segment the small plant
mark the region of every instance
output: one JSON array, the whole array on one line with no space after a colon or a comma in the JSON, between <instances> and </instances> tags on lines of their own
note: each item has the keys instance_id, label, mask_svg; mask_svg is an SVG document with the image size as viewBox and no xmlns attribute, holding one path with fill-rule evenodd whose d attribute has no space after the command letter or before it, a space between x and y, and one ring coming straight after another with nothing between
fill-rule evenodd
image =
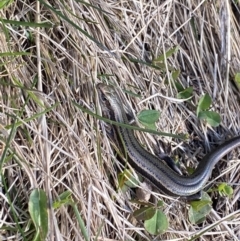
<instances>
[{"instance_id":1,"label":"small plant","mask_svg":"<svg viewBox=\"0 0 240 241\"><path fill-rule=\"evenodd\" d=\"M34 189L30 195L29 202L28 207L29 205L29 211L33 224L34 222L35 230L35 235L33 241L45 241L48 233L48 211L47 196L45 192L43 190L39 189ZM85 241L89 241L90 240L88 236L84 222L81 217L80 213L75 202L73 200L71 196L71 192L70 191L66 191L59 195L58 199L53 202L53 209L57 209L64 205L68 205L72 206L74 212L80 228L85 240Z\"/></svg>"},{"instance_id":2,"label":"small plant","mask_svg":"<svg viewBox=\"0 0 240 241\"><path fill-rule=\"evenodd\" d=\"M210 111L209 109L211 105L212 101L210 96L208 95L210 94L205 94L204 97L203 95L199 101L196 113L198 118L201 120L205 120L208 124L214 127L216 127L220 124L221 120L220 115L214 111Z\"/></svg>"},{"instance_id":3,"label":"small plant","mask_svg":"<svg viewBox=\"0 0 240 241\"><path fill-rule=\"evenodd\" d=\"M203 191L201 200L193 201L190 202L190 208L188 212L188 216L191 223L196 224L203 223L201 222L205 221L206 217L210 212L212 208L212 202L210 197L205 191L204 193Z\"/></svg>"},{"instance_id":4,"label":"small plant","mask_svg":"<svg viewBox=\"0 0 240 241\"><path fill-rule=\"evenodd\" d=\"M173 72L171 77L174 84L178 92L177 97L177 98L182 99L188 99L192 97L193 91L193 87L184 88L180 82L176 81L176 80L178 77L180 73L180 71L176 70L178 71Z\"/></svg>"},{"instance_id":5,"label":"small plant","mask_svg":"<svg viewBox=\"0 0 240 241\"><path fill-rule=\"evenodd\" d=\"M231 198L233 194L233 190L231 186L224 182L222 183L221 183L216 187L218 188L210 189L210 191L218 191L219 195L224 196Z\"/></svg>"},{"instance_id":6,"label":"small plant","mask_svg":"<svg viewBox=\"0 0 240 241\"><path fill-rule=\"evenodd\" d=\"M141 124L145 127L149 129L157 130L156 129L156 120L157 122L160 116L160 112L155 110L144 110L140 112L137 116L138 119Z\"/></svg>"},{"instance_id":7,"label":"small plant","mask_svg":"<svg viewBox=\"0 0 240 241\"><path fill-rule=\"evenodd\" d=\"M127 188L136 188L139 184L139 180L141 179L140 177L136 178L135 177L132 172L131 170L127 169L124 170L124 171L118 174L118 184L120 189L124 192L125 192L129 189Z\"/></svg>"},{"instance_id":8,"label":"small plant","mask_svg":"<svg viewBox=\"0 0 240 241\"><path fill-rule=\"evenodd\" d=\"M138 220L143 220L145 229L151 234L153 235L157 235L165 233L168 228L169 225L168 220L166 216L162 210L161 210L163 206L163 202L161 201L158 202L156 206L150 203L140 202L137 201L136 203L140 204L142 207L135 211L134 210L133 216Z\"/></svg>"}]
</instances>

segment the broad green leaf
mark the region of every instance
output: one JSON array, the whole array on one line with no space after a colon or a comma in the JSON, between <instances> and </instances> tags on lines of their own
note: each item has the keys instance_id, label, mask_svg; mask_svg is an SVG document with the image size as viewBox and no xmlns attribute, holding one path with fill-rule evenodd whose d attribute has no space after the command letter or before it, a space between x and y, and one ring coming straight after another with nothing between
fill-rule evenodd
<instances>
[{"instance_id":1,"label":"broad green leaf","mask_svg":"<svg viewBox=\"0 0 240 241\"><path fill-rule=\"evenodd\" d=\"M163 206L163 204L164 204L162 200L159 200L157 203L157 207L159 208Z\"/></svg>"},{"instance_id":2,"label":"broad green leaf","mask_svg":"<svg viewBox=\"0 0 240 241\"><path fill-rule=\"evenodd\" d=\"M175 81L174 83L177 90L179 92L183 91L184 89L180 82Z\"/></svg>"},{"instance_id":3,"label":"broad green leaf","mask_svg":"<svg viewBox=\"0 0 240 241\"><path fill-rule=\"evenodd\" d=\"M36 233L34 241L35 240L39 240L44 241L46 238L48 231L48 209L47 198L46 194L43 190L39 189L34 189L30 195L29 204L28 203L29 208L29 212L32 220L36 229Z\"/></svg>"},{"instance_id":4,"label":"broad green leaf","mask_svg":"<svg viewBox=\"0 0 240 241\"><path fill-rule=\"evenodd\" d=\"M156 125L155 123L149 124L150 123L141 122L141 123L144 127L148 129L157 130Z\"/></svg>"},{"instance_id":5,"label":"broad green leaf","mask_svg":"<svg viewBox=\"0 0 240 241\"><path fill-rule=\"evenodd\" d=\"M187 99L191 97L193 92L193 87L188 87L190 88L187 88L182 91L178 93L177 98L182 99Z\"/></svg>"},{"instance_id":6,"label":"broad green leaf","mask_svg":"<svg viewBox=\"0 0 240 241\"><path fill-rule=\"evenodd\" d=\"M211 210L212 207L211 206L212 202L211 199L207 193L203 192L202 199L198 201L192 201L190 204L191 206L188 212L189 219L191 223L196 224L198 224L204 221Z\"/></svg>"},{"instance_id":7,"label":"broad green leaf","mask_svg":"<svg viewBox=\"0 0 240 241\"><path fill-rule=\"evenodd\" d=\"M206 94L200 98L197 109L197 116L198 116L200 111L202 111L207 110L210 106L212 102L211 98L208 93Z\"/></svg>"},{"instance_id":8,"label":"broad green leaf","mask_svg":"<svg viewBox=\"0 0 240 241\"><path fill-rule=\"evenodd\" d=\"M207 205L212 203L212 201L210 200L204 200L202 199L198 201L191 201L191 206L194 210L195 211L199 212L199 210L200 212L202 208Z\"/></svg>"},{"instance_id":9,"label":"broad green leaf","mask_svg":"<svg viewBox=\"0 0 240 241\"><path fill-rule=\"evenodd\" d=\"M157 120L158 122L158 120L160 116L160 112L155 110L145 110L141 111L138 115L138 117L137 115L139 121L142 122L146 123L151 124L155 123Z\"/></svg>"},{"instance_id":10,"label":"broad green leaf","mask_svg":"<svg viewBox=\"0 0 240 241\"><path fill-rule=\"evenodd\" d=\"M213 111L200 111L198 115L198 118L201 120L206 120L208 124L214 127L216 127L220 124L221 120L221 118L219 114Z\"/></svg>"},{"instance_id":11,"label":"broad green leaf","mask_svg":"<svg viewBox=\"0 0 240 241\"><path fill-rule=\"evenodd\" d=\"M231 197L233 194L233 190L231 186L230 186L226 183L222 183L218 185L218 190L221 195L225 195L229 197Z\"/></svg>"},{"instance_id":12,"label":"broad green leaf","mask_svg":"<svg viewBox=\"0 0 240 241\"><path fill-rule=\"evenodd\" d=\"M124 184L123 183L121 187L119 184L119 188L121 188L121 192L125 194L126 193L129 191L129 186L128 186Z\"/></svg>"},{"instance_id":13,"label":"broad green leaf","mask_svg":"<svg viewBox=\"0 0 240 241\"><path fill-rule=\"evenodd\" d=\"M144 226L145 228L150 234L155 235L161 234L165 233L168 228L168 221L166 216L162 211L158 210L157 210L154 215L151 219L147 220L144 221Z\"/></svg>"},{"instance_id":14,"label":"broad green leaf","mask_svg":"<svg viewBox=\"0 0 240 241\"><path fill-rule=\"evenodd\" d=\"M155 122L159 119L160 115L160 112L155 110L144 110L140 112L137 117L140 123L145 127L149 129L157 130L156 129L156 127Z\"/></svg>"},{"instance_id":15,"label":"broad green leaf","mask_svg":"<svg viewBox=\"0 0 240 241\"><path fill-rule=\"evenodd\" d=\"M234 77L235 82L239 90L240 90L240 73L236 73Z\"/></svg>"},{"instance_id":16,"label":"broad green leaf","mask_svg":"<svg viewBox=\"0 0 240 241\"><path fill-rule=\"evenodd\" d=\"M147 220L151 219L154 215L156 210L155 207L149 206L151 207L147 206L149 207L143 207L133 212L133 216L138 220Z\"/></svg>"}]
</instances>

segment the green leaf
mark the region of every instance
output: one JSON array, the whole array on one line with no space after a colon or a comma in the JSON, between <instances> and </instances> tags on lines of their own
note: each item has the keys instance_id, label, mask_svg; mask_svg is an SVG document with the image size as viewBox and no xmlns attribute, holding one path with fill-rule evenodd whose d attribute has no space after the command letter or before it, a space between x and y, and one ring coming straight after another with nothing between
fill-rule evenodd
<instances>
[{"instance_id":1,"label":"green leaf","mask_svg":"<svg viewBox=\"0 0 240 241\"><path fill-rule=\"evenodd\" d=\"M189 137L185 134L181 134L177 135L169 133L161 132L150 129L147 129L141 128L137 126L126 124L111 120L107 118L105 118L93 112L88 109L85 108L75 102L72 102L74 105L82 111L90 115L95 117L100 120L104 120L103 121L112 125L120 126L129 129L136 130L144 132L146 132L158 135L168 136L176 138L179 138L185 140Z\"/></svg>"},{"instance_id":2,"label":"green leaf","mask_svg":"<svg viewBox=\"0 0 240 241\"><path fill-rule=\"evenodd\" d=\"M40 106L43 108L44 108L44 106L41 101L41 99L36 95L40 93L39 92L35 90L27 89L22 83L22 82L15 78L13 78L14 84L18 87L24 91L26 91L28 93L29 97L33 99L33 101L34 101Z\"/></svg>"},{"instance_id":3,"label":"green leaf","mask_svg":"<svg viewBox=\"0 0 240 241\"><path fill-rule=\"evenodd\" d=\"M198 118L201 120L206 120L208 124L214 127L216 127L220 124L221 120L221 118L219 114L213 111L200 111L198 115Z\"/></svg>"},{"instance_id":4,"label":"green leaf","mask_svg":"<svg viewBox=\"0 0 240 241\"><path fill-rule=\"evenodd\" d=\"M233 190L231 186L230 186L226 183L222 183L218 185L218 190L221 195L225 195L229 197L231 197L233 194Z\"/></svg>"},{"instance_id":5,"label":"green leaf","mask_svg":"<svg viewBox=\"0 0 240 241\"><path fill-rule=\"evenodd\" d=\"M155 59L153 61L154 63L163 62L164 62L166 56L166 59L170 57L175 53L178 51L179 47L177 46L176 46L166 52L165 55L163 54L159 56Z\"/></svg>"},{"instance_id":6,"label":"green leaf","mask_svg":"<svg viewBox=\"0 0 240 241\"><path fill-rule=\"evenodd\" d=\"M141 122L141 123L144 127L148 129L157 130L156 125L155 123L149 124L150 123Z\"/></svg>"},{"instance_id":7,"label":"green leaf","mask_svg":"<svg viewBox=\"0 0 240 241\"><path fill-rule=\"evenodd\" d=\"M71 203L73 204L71 205L73 209L73 211L75 215L81 231L85 240L86 241L90 241L90 238L89 238L87 230L85 224L83 220L76 204L75 203Z\"/></svg>"},{"instance_id":8,"label":"green leaf","mask_svg":"<svg viewBox=\"0 0 240 241\"><path fill-rule=\"evenodd\" d=\"M140 112L137 117L140 123L147 128L150 129L156 130L156 127L155 122L159 119L160 115L160 112L155 110L144 110Z\"/></svg>"},{"instance_id":9,"label":"green leaf","mask_svg":"<svg viewBox=\"0 0 240 241\"><path fill-rule=\"evenodd\" d=\"M221 120L220 115L217 113L213 111L207 111L209 108L212 102L211 97L207 94L205 94L199 101L197 109L197 115L200 120L204 120L208 122L207 123L214 127L216 127L220 124Z\"/></svg>"},{"instance_id":10,"label":"green leaf","mask_svg":"<svg viewBox=\"0 0 240 241\"><path fill-rule=\"evenodd\" d=\"M190 20L190 25L192 29L193 34L196 41L199 41L199 37L197 36L199 36L199 32L197 26L196 27L196 22L194 17L193 16Z\"/></svg>"},{"instance_id":11,"label":"green leaf","mask_svg":"<svg viewBox=\"0 0 240 241\"><path fill-rule=\"evenodd\" d=\"M175 81L174 84L178 92L180 92L184 90L184 89L180 82Z\"/></svg>"},{"instance_id":12,"label":"green leaf","mask_svg":"<svg viewBox=\"0 0 240 241\"><path fill-rule=\"evenodd\" d=\"M123 88L123 92L124 92L131 96L140 98L142 96L131 91L124 89Z\"/></svg>"},{"instance_id":13,"label":"green leaf","mask_svg":"<svg viewBox=\"0 0 240 241\"><path fill-rule=\"evenodd\" d=\"M66 191L59 195L58 199L52 203L54 204L52 205L54 209L60 208L62 205L66 205L71 204L72 200L71 197L71 193L68 189L68 191Z\"/></svg>"},{"instance_id":14,"label":"green leaf","mask_svg":"<svg viewBox=\"0 0 240 241\"><path fill-rule=\"evenodd\" d=\"M1 149L0 162L0 175L4 175L1 173L3 170L3 164L7 162L7 161L11 159L8 159L8 155L7 155L9 148L10 150L11 143L15 136L17 127L16 126L16 122L17 118L15 116L15 119L13 121L10 133L7 138L5 147L2 151Z\"/></svg>"},{"instance_id":15,"label":"green leaf","mask_svg":"<svg viewBox=\"0 0 240 241\"><path fill-rule=\"evenodd\" d=\"M39 189L34 189L30 195L29 204L28 203L29 208L29 212L32 220L36 229L35 239L34 240L44 241L46 238L48 231L48 211L47 198L46 194L43 190Z\"/></svg>"},{"instance_id":16,"label":"green leaf","mask_svg":"<svg viewBox=\"0 0 240 241\"><path fill-rule=\"evenodd\" d=\"M187 173L190 175L194 173L195 169L195 168L187 166L186 169L187 169Z\"/></svg>"},{"instance_id":17,"label":"green leaf","mask_svg":"<svg viewBox=\"0 0 240 241\"><path fill-rule=\"evenodd\" d=\"M136 188L139 183L139 182L132 173L131 170L127 169L122 172L118 174L118 179L119 187L121 188L125 187L123 186L125 185L131 188Z\"/></svg>"},{"instance_id":18,"label":"green leaf","mask_svg":"<svg viewBox=\"0 0 240 241\"><path fill-rule=\"evenodd\" d=\"M154 215L156 210L155 207L149 206L147 207L143 207L133 212L133 216L138 220L147 220L151 219Z\"/></svg>"},{"instance_id":19,"label":"green leaf","mask_svg":"<svg viewBox=\"0 0 240 241\"><path fill-rule=\"evenodd\" d=\"M156 127L155 122L159 119L160 115L160 112L155 110L144 110L140 112L137 116L138 119L141 124L145 127L149 129L156 130Z\"/></svg>"},{"instance_id":20,"label":"green leaf","mask_svg":"<svg viewBox=\"0 0 240 241\"><path fill-rule=\"evenodd\" d=\"M202 210L201 209L207 205L212 203L211 200L204 200L202 199L198 201L193 201L191 202L191 206L193 209L193 210L198 212Z\"/></svg>"},{"instance_id":21,"label":"green leaf","mask_svg":"<svg viewBox=\"0 0 240 241\"><path fill-rule=\"evenodd\" d=\"M239 90L240 90L240 73L236 73L234 77L235 82Z\"/></svg>"},{"instance_id":22,"label":"green leaf","mask_svg":"<svg viewBox=\"0 0 240 241\"><path fill-rule=\"evenodd\" d=\"M5 24L11 24L17 26L33 27L51 28L53 25L51 23L47 22L43 22L39 23L33 22L17 21L13 20L3 19L0 18L0 22L1 22Z\"/></svg>"},{"instance_id":23,"label":"green leaf","mask_svg":"<svg viewBox=\"0 0 240 241\"><path fill-rule=\"evenodd\" d=\"M162 200L160 200L157 202L157 206L158 208L163 206L163 204L164 204Z\"/></svg>"},{"instance_id":24,"label":"green leaf","mask_svg":"<svg viewBox=\"0 0 240 241\"><path fill-rule=\"evenodd\" d=\"M0 9L1 9L7 6L13 2L13 0L1 0L0 3Z\"/></svg>"},{"instance_id":25,"label":"green leaf","mask_svg":"<svg viewBox=\"0 0 240 241\"><path fill-rule=\"evenodd\" d=\"M160 112L155 110L145 110L141 111L138 115L138 117L137 115L139 121L142 122L146 123L151 124L155 123L157 120L158 122L158 120L160 116Z\"/></svg>"},{"instance_id":26,"label":"green leaf","mask_svg":"<svg viewBox=\"0 0 240 241\"><path fill-rule=\"evenodd\" d=\"M180 70L178 69L179 70L174 70L171 74L172 80L174 81L178 78L180 74Z\"/></svg>"},{"instance_id":27,"label":"green leaf","mask_svg":"<svg viewBox=\"0 0 240 241\"><path fill-rule=\"evenodd\" d=\"M72 199L71 196L72 193L70 191L66 191L59 195L58 200L54 202L53 206L54 208L58 208L62 205L70 205L73 209L73 211L76 217L76 219L79 225L81 231L83 235L85 241L90 241L90 238L88 236L87 230L84 222L81 216L77 206Z\"/></svg>"},{"instance_id":28,"label":"green leaf","mask_svg":"<svg viewBox=\"0 0 240 241\"><path fill-rule=\"evenodd\" d=\"M179 83L181 82L176 82L174 83L176 87L178 92L180 92L184 90L183 86Z\"/></svg>"},{"instance_id":29,"label":"green leaf","mask_svg":"<svg viewBox=\"0 0 240 241\"><path fill-rule=\"evenodd\" d=\"M204 97L203 95L199 101L197 109L197 116L198 116L200 111L202 111L207 110L210 106L212 102L211 98L208 93L204 95Z\"/></svg>"},{"instance_id":30,"label":"green leaf","mask_svg":"<svg viewBox=\"0 0 240 241\"><path fill-rule=\"evenodd\" d=\"M188 87L190 88L187 88L182 91L178 93L177 98L182 99L187 99L191 97L193 92L193 87Z\"/></svg>"},{"instance_id":31,"label":"green leaf","mask_svg":"<svg viewBox=\"0 0 240 241\"><path fill-rule=\"evenodd\" d=\"M121 57L124 61L126 59L133 63L137 63L148 66L149 67L159 70L161 70L166 66L163 64L159 66L159 63L158 66L151 63L149 63L140 59L139 59L128 57L125 55Z\"/></svg>"},{"instance_id":32,"label":"green leaf","mask_svg":"<svg viewBox=\"0 0 240 241\"><path fill-rule=\"evenodd\" d=\"M165 233L168 228L168 221L166 216L162 211L158 210L157 210L154 215L151 219L147 220L144 221L144 226L145 228L150 234L155 235L161 234Z\"/></svg>"},{"instance_id":33,"label":"green leaf","mask_svg":"<svg viewBox=\"0 0 240 241\"><path fill-rule=\"evenodd\" d=\"M31 53L27 52L2 52L4 53L0 53L0 57L4 57L15 56L22 56L31 55Z\"/></svg>"},{"instance_id":34,"label":"green leaf","mask_svg":"<svg viewBox=\"0 0 240 241\"><path fill-rule=\"evenodd\" d=\"M28 122L35 119L40 117L44 114L50 111L56 107L56 105L57 107L59 103L57 103L52 106L48 108L47 108L41 112L33 115L31 117L27 118L22 121L21 120L17 122L16 123L16 127L18 127L22 125L23 124L25 123L23 122ZM8 125L4 127L7 129L11 129L12 127L12 125Z\"/></svg>"},{"instance_id":35,"label":"green leaf","mask_svg":"<svg viewBox=\"0 0 240 241\"><path fill-rule=\"evenodd\" d=\"M189 219L191 223L196 224L198 224L204 221L211 210L212 207L211 206L212 202L211 199L207 193L203 192L202 199L198 201L194 201L190 202L191 207L190 208L188 212Z\"/></svg>"}]
</instances>

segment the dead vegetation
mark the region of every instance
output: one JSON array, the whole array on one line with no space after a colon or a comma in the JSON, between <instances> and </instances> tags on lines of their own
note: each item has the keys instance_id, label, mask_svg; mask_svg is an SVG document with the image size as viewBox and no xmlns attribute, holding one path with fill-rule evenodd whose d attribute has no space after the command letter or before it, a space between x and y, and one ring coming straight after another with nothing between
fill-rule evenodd
<instances>
[{"instance_id":1,"label":"dead vegetation","mask_svg":"<svg viewBox=\"0 0 240 241\"><path fill-rule=\"evenodd\" d=\"M240 10L238 1L168 1L152 0L134 1L90 0L88 4L81 1L21 1L15 1L0 12L0 18L26 22L47 21L53 25L49 28L1 23L0 47L1 57L0 75L1 135L2 151L5 148L11 129L6 128L16 120L17 126L6 157L2 160L2 173L1 180L6 180L7 190L1 184L0 197L1 209L0 214L1 240L28 240L27 227L29 220L27 205L31 191L36 188L45 189L50 205L63 191L70 190L85 223L87 232L92 241L96 235L98 240L186 240L198 234L202 234L198 240L240 240L239 224L240 220L239 150L234 151L218 164L214 177L226 173L214 182L227 181L234 189L233 198L213 197L215 207L202 225L193 225L188 221L187 212L188 205L180 200L164 197L154 192L156 200L162 198L169 221L169 231L155 239L144 230L143 224L137 222L130 213L138 207L130 202L131 192L126 196L117 190L117 176L115 162L109 141L101 128L97 119L83 112L72 103L79 103L85 108L96 111L97 105L95 82L110 82L123 89L139 94L140 98L122 92L123 101L136 113L143 109L153 108L162 112L158 126L158 130L177 134L182 132L189 134L189 141L185 142L168 137L154 137L163 141L171 149L168 154L181 156L185 165L196 163L217 144L232 136L240 135L240 115L239 90L234 82L234 75L240 71L240 27L239 22ZM49 240L84 240L71 207L64 205L58 209L49 208ZM201 96L208 92L213 101L212 109L220 113L222 121L219 127L212 128L196 118L196 106ZM162 71L143 64L130 62L126 57L146 61L146 45L155 58L176 46L180 49L169 58ZM195 91L190 102L175 103L177 91L169 81L172 68L181 70L178 80L184 88L192 86ZM151 134L136 133L142 143L149 148L156 144ZM10 54L14 52L28 52L27 56ZM18 226L13 215L12 208L17 216ZM25 239L19 230L19 224L25 234ZM86 33L90 35L95 41L89 38ZM12 228L6 231L5 226Z\"/></svg>"}]
</instances>

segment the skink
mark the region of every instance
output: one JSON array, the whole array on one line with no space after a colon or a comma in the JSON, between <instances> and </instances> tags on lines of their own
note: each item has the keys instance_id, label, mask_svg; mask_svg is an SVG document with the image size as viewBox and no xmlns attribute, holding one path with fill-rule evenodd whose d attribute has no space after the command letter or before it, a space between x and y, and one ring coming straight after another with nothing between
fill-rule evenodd
<instances>
[{"instance_id":1,"label":"skink","mask_svg":"<svg viewBox=\"0 0 240 241\"><path fill-rule=\"evenodd\" d=\"M129 157L128 160L131 166L145 178L148 180L161 191L172 196L178 196L185 197L189 199L195 199L195 195L199 193L208 180L216 163L229 152L240 145L240 135L225 142L204 157L199 164L194 173L188 176L182 176L173 171L170 167L153 155L144 149L135 138L133 130L125 128L120 126L116 126L116 131L119 136L120 140L124 143L126 151ZM115 121L122 123L129 124L128 118L126 114L120 97L112 86L111 86L100 83L97 86L98 96L99 94L99 100L103 115Z\"/></svg>"}]
</instances>

